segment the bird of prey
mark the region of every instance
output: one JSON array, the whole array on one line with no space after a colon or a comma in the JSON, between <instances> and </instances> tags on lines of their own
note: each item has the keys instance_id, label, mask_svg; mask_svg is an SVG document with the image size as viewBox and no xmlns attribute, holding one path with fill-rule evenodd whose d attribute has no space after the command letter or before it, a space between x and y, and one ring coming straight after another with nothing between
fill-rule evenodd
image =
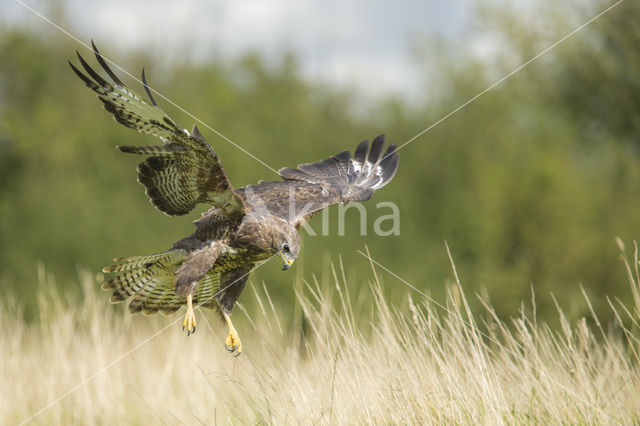
<instances>
[{"instance_id":1,"label":"bird of prey","mask_svg":"<svg viewBox=\"0 0 640 426\"><path fill-rule=\"evenodd\" d=\"M195 125L190 132L178 126L158 105L151 94L143 70L142 79L149 102L128 88L109 67L92 42L97 61L111 81L101 76L76 52L85 74L70 62L71 69L94 92L117 121L125 126L159 138L163 144L140 146L117 146L121 152L146 156L137 169L139 182L145 187L152 204L160 211L171 216L188 214L200 202L212 207L194 222L196 229L194 233L176 242L168 251L151 255L115 258L116 264L105 267L102 271L115 274L101 286L105 290L112 290L111 303L129 300L130 313L171 313L186 305L183 327L189 336L196 329L194 306L217 308L229 328L224 346L237 357L242 351L241 341L230 317L233 306L246 285L249 273L259 264L279 254L286 271L299 255L300 243L297 229L314 215L332 204L368 200L375 190L389 183L398 168L399 156L391 144L383 155L384 135L377 136L371 144L366 140L357 145L353 157L348 150L318 162L278 170L282 181L264 181L236 189L232 187L217 155Z\"/></svg>"}]
</instances>

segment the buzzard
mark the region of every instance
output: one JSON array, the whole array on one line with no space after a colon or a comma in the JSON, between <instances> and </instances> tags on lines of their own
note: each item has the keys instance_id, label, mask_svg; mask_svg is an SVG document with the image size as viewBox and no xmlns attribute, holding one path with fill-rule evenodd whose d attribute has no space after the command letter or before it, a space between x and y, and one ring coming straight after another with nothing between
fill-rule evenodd
<instances>
[{"instance_id":1,"label":"buzzard","mask_svg":"<svg viewBox=\"0 0 640 426\"><path fill-rule=\"evenodd\" d=\"M217 155L195 125L190 132L178 126L157 104L149 90L143 69L142 79L148 102L125 85L108 66L92 41L97 62L112 81L103 78L76 52L85 74L70 62L71 69L94 92L117 121L125 126L160 138L162 145L118 146L119 151L148 157L137 168L138 180L146 189L146 194L157 209L170 216L186 215L200 202L212 207L194 222L196 229L194 233L176 242L168 251L151 255L115 258L116 264L105 267L102 271L115 274L101 286L105 290L113 290L111 302L116 303L130 299L129 308L131 313L171 313L186 305L183 327L189 336L197 328L193 305L218 309L229 329L224 346L237 357L242 351L241 341L230 317L233 306L246 285L249 273L259 264L277 255L281 256L284 271L290 267L299 254L300 242L297 229L318 212L332 204L368 200L376 190L389 182L397 171L399 156L391 144L383 155L384 135L360 143L352 156L348 150L321 161L278 170L283 181L266 181L236 189L232 187Z\"/></svg>"}]
</instances>

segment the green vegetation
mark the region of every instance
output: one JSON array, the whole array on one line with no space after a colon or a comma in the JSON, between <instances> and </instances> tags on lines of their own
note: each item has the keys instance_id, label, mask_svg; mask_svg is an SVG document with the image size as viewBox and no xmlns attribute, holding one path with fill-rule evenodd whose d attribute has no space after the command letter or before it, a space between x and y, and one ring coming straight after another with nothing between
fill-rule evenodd
<instances>
[{"instance_id":1,"label":"green vegetation","mask_svg":"<svg viewBox=\"0 0 640 426\"><path fill-rule=\"evenodd\" d=\"M292 305L295 278L327 280L328 260L342 255L349 283L360 283L368 268L367 260L354 251L368 245L378 261L435 299L444 300L443 281L453 279L443 242L448 241L468 294L486 293L499 316L512 315L535 288L539 318L556 318L551 291L572 320L589 314L578 284L583 284L595 307L602 320L613 319L603 294L628 300L627 284L614 242L615 236L629 242L640 236L640 97L639 4L626 2L401 150L400 170L393 182L366 204L371 219L381 214L374 204L389 200L401 209L401 236L375 237L370 219L368 237L358 236L358 216L351 211L345 237L337 236L336 208L331 209L330 237L304 237L303 252L292 272L283 273L270 264L253 274L254 286L265 280L275 301L284 313ZM153 209L135 180L137 159L117 152L114 145L156 143L150 136L138 135L116 124L66 65L78 46L50 28L0 28L0 281L17 296L31 317L36 311L36 265L40 262L57 277L58 287L78 292L77 267L98 271L114 257L162 251L192 230L190 223L200 212L179 219L165 217ZM402 143L606 7L602 1L579 13L552 8L541 14L521 14L507 10L482 10L487 32L499 38L501 54L490 62L478 60L464 49L446 49L428 44L418 49L429 78L415 84L423 103L411 106L396 98L383 99L365 109L350 98L349 92L318 86L303 80L292 56L283 57L279 64L270 66L253 54L234 62L181 63L180 58L166 67L155 66L154 59L135 52L120 52L96 39L104 54L136 74L146 64L150 85L275 168L321 159L384 131L392 142ZM202 126L201 130L220 156L235 187L277 176ZM389 278L384 292L390 303L406 306L408 286ZM190 128L194 120L159 98L160 105L182 126ZM372 302L373 297L366 286L351 290ZM257 303L248 291L240 300L249 306ZM319 230L319 218L310 224ZM141 86L125 78L138 91Z\"/></svg>"}]
</instances>

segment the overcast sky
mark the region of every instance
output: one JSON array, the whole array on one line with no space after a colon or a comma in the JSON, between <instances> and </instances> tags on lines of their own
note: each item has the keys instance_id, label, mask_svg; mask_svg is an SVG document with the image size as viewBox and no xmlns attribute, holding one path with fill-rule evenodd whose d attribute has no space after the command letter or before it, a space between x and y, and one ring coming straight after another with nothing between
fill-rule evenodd
<instances>
[{"instance_id":1,"label":"overcast sky","mask_svg":"<svg viewBox=\"0 0 640 426\"><path fill-rule=\"evenodd\" d=\"M435 36L457 38L473 25L474 0L423 1L417 0L315 0L311 1L289 0L182 1L170 0L141 1L121 0L107 1L83 0L59 0L55 2L38 0L19 0L55 21L57 16L51 4L62 4L70 21L62 25L84 42L94 38L101 46L114 45L121 47L145 47L155 55L173 60L205 58L215 54L234 57L250 50L257 51L268 57L286 50L296 53L303 71L307 77L335 84L356 85L366 96L389 92L410 96L412 82L423 79L411 53L416 40ZM2 0L0 7L0 15L5 23L38 26L51 33L53 37L66 37L14 0Z\"/></svg>"}]
</instances>

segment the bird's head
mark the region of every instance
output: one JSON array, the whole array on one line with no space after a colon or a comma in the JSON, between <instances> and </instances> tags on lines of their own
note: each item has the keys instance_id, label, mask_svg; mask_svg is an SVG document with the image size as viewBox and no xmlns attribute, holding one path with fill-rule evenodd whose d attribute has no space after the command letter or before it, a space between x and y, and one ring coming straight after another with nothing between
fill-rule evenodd
<instances>
[{"instance_id":1,"label":"bird's head","mask_svg":"<svg viewBox=\"0 0 640 426\"><path fill-rule=\"evenodd\" d=\"M245 246L251 251L259 253L268 257L279 255L283 261L283 270L289 269L299 254L300 244L298 233L295 227L286 220L274 215L255 213L246 216L242 224L235 237L234 246Z\"/></svg>"},{"instance_id":2,"label":"bird's head","mask_svg":"<svg viewBox=\"0 0 640 426\"><path fill-rule=\"evenodd\" d=\"M294 227L287 223L287 226L281 228L274 240L274 246L283 261L283 270L286 270L290 268L299 254L300 246L300 242L298 232Z\"/></svg>"}]
</instances>

